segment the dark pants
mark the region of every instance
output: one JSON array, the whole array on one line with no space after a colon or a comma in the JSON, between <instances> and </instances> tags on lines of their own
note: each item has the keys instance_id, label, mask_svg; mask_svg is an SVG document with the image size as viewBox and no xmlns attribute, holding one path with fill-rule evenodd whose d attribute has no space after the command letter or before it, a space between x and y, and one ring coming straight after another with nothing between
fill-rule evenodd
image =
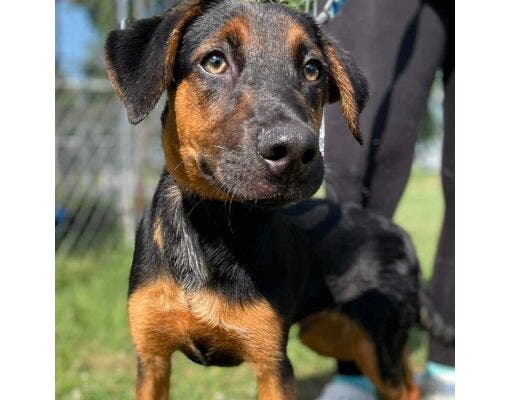
<instances>
[{"instance_id":1,"label":"dark pants","mask_svg":"<svg viewBox=\"0 0 510 400\"><path fill-rule=\"evenodd\" d=\"M361 128L366 144L360 147L349 133L336 103L326 109L326 135L325 148L327 197L334 201L352 201L391 218L396 209L409 177L419 125L426 109L427 99L437 70L442 71L445 90L444 111L444 136L442 166L442 180L445 204L445 212L431 287L434 303L447 322L454 325L454 99L454 5L438 1L423 2L415 0L349 0L339 16L326 24L325 28L341 47L351 52L355 62L369 80L370 98L361 116ZM430 351L430 360L454 366L454 351L432 341ZM339 366L349 373L350 367Z\"/></svg>"}]
</instances>

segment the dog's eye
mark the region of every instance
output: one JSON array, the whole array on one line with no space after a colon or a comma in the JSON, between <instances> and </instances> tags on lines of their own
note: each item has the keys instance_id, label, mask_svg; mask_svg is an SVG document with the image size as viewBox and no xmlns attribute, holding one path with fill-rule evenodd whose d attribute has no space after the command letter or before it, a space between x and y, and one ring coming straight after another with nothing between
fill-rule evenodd
<instances>
[{"instance_id":1,"label":"dog's eye","mask_svg":"<svg viewBox=\"0 0 510 400\"><path fill-rule=\"evenodd\" d=\"M303 73L306 80L311 81L317 81L321 75L321 65L319 61L317 60L310 60L305 63L305 64L303 68Z\"/></svg>"},{"instance_id":2,"label":"dog's eye","mask_svg":"<svg viewBox=\"0 0 510 400\"><path fill-rule=\"evenodd\" d=\"M202 63L203 68L208 72L212 74L222 74L226 72L228 68L228 64L225 59L223 55L216 53L207 56Z\"/></svg>"}]
</instances>

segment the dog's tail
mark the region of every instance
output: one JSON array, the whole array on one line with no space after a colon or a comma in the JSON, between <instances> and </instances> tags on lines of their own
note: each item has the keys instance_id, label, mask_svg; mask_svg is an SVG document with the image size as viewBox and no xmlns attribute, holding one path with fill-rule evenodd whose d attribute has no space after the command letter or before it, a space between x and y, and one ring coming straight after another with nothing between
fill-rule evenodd
<instances>
[{"instance_id":1,"label":"dog's tail","mask_svg":"<svg viewBox=\"0 0 510 400\"><path fill-rule=\"evenodd\" d=\"M435 308L429 296L423 287L419 290L419 323L423 329L430 333L431 336L442 343L446 346L453 347L455 344L455 333L454 328L445 323L443 319Z\"/></svg>"}]
</instances>

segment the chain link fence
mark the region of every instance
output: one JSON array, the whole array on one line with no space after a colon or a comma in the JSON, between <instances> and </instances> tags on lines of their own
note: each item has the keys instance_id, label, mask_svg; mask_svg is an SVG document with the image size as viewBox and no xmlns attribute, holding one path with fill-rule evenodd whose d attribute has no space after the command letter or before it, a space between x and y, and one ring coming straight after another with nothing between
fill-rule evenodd
<instances>
[{"instance_id":1,"label":"chain link fence","mask_svg":"<svg viewBox=\"0 0 510 400\"><path fill-rule=\"evenodd\" d=\"M79 85L57 80L56 99L56 236L57 254L64 256L73 251L86 250L103 243L115 246L119 240L132 239L135 229L135 225L152 194L162 169L163 159L159 134L160 127L159 114L162 109L161 103L152 116L140 127L133 127L128 124L124 108L113 94L109 81L103 78L83 80Z\"/></svg>"},{"instance_id":2,"label":"chain link fence","mask_svg":"<svg viewBox=\"0 0 510 400\"><path fill-rule=\"evenodd\" d=\"M142 125L134 127L128 123L124 109L114 93L111 85L104 72L102 48L107 32L119 26L126 18L145 15L162 9L163 5L156 1L57 1L57 40L55 101L56 107L56 200L55 214L56 236L56 253L61 258L77 252L85 252L93 248L112 249L126 240L132 242L136 224L152 194L162 169L163 159L159 136L160 126L159 116L163 107L161 103ZM88 30L96 33L92 41L86 45L80 42L80 37L89 35ZM82 59L77 61L80 51Z\"/></svg>"}]
</instances>

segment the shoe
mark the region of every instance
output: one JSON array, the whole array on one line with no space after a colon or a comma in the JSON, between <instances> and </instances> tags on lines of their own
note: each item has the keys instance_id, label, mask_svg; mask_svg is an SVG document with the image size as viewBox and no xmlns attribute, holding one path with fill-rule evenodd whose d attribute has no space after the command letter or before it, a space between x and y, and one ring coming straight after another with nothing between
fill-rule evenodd
<instances>
[{"instance_id":1,"label":"shoe","mask_svg":"<svg viewBox=\"0 0 510 400\"><path fill-rule=\"evenodd\" d=\"M369 379L362 375L335 375L328 384L324 387L320 396L315 400L377 400L375 393L375 389L373 385L369 380Z\"/></svg>"},{"instance_id":2,"label":"shoe","mask_svg":"<svg viewBox=\"0 0 510 400\"><path fill-rule=\"evenodd\" d=\"M421 400L453 400L455 397L455 368L432 362L428 362L426 369L422 376L417 379L422 394Z\"/></svg>"}]
</instances>

